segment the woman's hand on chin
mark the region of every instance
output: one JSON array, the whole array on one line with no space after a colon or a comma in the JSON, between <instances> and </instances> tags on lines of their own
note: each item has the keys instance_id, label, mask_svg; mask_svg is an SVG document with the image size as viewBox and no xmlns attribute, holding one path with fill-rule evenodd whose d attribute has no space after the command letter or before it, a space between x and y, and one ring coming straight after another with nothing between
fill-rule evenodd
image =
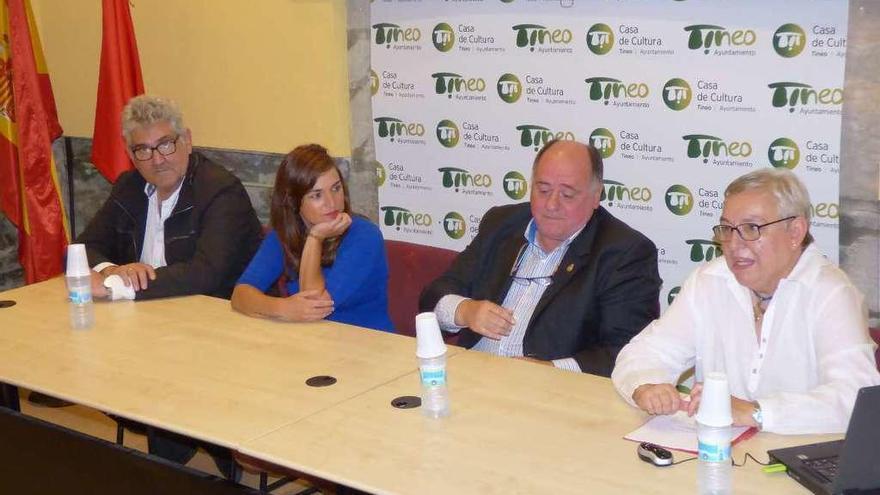
<instances>
[{"instance_id":1,"label":"woman's hand on chin","mask_svg":"<svg viewBox=\"0 0 880 495\"><path fill-rule=\"evenodd\" d=\"M352 222L351 216L347 213L339 212L334 219L315 224L310 229L308 235L317 238L320 242L328 238L332 238L340 236L348 229Z\"/></svg>"}]
</instances>

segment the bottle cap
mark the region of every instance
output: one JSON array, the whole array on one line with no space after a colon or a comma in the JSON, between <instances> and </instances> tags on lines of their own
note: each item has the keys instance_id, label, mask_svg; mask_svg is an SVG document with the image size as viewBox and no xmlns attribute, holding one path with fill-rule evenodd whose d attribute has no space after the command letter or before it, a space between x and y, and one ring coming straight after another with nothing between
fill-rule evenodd
<instances>
[{"instance_id":1,"label":"bottle cap","mask_svg":"<svg viewBox=\"0 0 880 495\"><path fill-rule=\"evenodd\" d=\"M725 373L721 372L711 372L705 374L705 378L698 411L696 414L696 418L699 423L709 426L720 427L730 426L732 424L731 403L728 381Z\"/></svg>"},{"instance_id":2,"label":"bottle cap","mask_svg":"<svg viewBox=\"0 0 880 495\"><path fill-rule=\"evenodd\" d=\"M420 358L433 358L444 354L446 349L435 313L431 312L417 314L415 321L417 344L417 350L416 355Z\"/></svg>"},{"instance_id":3,"label":"bottle cap","mask_svg":"<svg viewBox=\"0 0 880 495\"><path fill-rule=\"evenodd\" d=\"M90 276L90 270L85 248L85 244L70 244L67 249L66 272L66 277L71 277Z\"/></svg>"}]
</instances>

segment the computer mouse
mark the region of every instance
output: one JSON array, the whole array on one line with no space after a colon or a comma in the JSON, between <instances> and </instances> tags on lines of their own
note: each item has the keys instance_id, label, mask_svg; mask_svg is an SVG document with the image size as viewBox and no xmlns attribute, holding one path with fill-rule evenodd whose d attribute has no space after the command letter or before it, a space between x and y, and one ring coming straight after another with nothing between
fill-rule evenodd
<instances>
[{"instance_id":1,"label":"computer mouse","mask_svg":"<svg viewBox=\"0 0 880 495\"><path fill-rule=\"evenodd\" d=\"M646 462L650 463L656 466L668 466L673 464L673 456L670 451L657 445L645 442L643 442L638 445L637 452L639 458Z\"/></svg>"}]
</instances>

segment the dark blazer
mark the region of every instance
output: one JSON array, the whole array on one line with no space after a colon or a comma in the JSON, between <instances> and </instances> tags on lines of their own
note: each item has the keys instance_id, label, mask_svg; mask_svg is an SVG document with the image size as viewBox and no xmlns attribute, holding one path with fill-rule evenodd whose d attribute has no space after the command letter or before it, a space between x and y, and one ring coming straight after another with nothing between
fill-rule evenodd
<instances>
[{"instance_id":1,"label":"dark blazer","mask_svg":"<svg viewBox=\"0 0 880 495\"><path fill-rule=\"evenodd\" d=\"M657 251L653 242L600 207L594 213L587 225L571 244L553 278L535 309L524 336L524 355L543 360L574 358L585 372L609 377L619 350L658 315L660 279L657 266ZM483 216L478 234L472 242L456 259L448 271L423 290L420 300L420 311L432 311L442 296L456 294L478 300L488 300L501 305L512 282L510 271L520 249L526 242L524 234L531 217L530 204L522 203L492 208ZM482 336L468 329L462 329L458 344L471 348Z\"/></svg>"},{"instance_id":2,"label":"dark blazer","mask_svg":"<svg viewBox=\"0 0 880 495\"><path fill-rule=\"evenodd\" d=\"M156 270L157 280L148 282L148 288L137 292L136 300L192 294L204 294L228 299L238 278L258 248L261 237L261 226L245 190L238 178L198 153L192 153L175 207L165 222L165 255L167 266ZM148 204L143 176L135 169L119 177L109 197L75 242L85 243L90 266L108 261L118 265L139 261L143 246Z\"/></svg>"}]
</instances>

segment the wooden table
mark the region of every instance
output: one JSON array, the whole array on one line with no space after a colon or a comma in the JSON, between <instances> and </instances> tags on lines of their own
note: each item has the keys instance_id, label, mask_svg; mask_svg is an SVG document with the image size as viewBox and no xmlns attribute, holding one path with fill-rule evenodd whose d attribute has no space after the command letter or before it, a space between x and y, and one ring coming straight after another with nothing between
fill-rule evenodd
<instances>
[{"instance_id":1,"label":"wooden table","mask_svg":"<svg viewBox=\"0 0 880 495\"><path fill-rule=\"evenodd\" d=\"M419 392L418 376L415 372L243 445L244 453L373 493L401 494L632 493L695 493L697 461L660 469L637 460L635 443L621 439L648 418L620 400L608 379L562 371L530 363L468 351L452 356L448 363L452 416L441 420L425 419L418 409L402 410L390 407L391 398ZM765 475L752 460L744 467L734 468L734 494L807 493L802 487L782 473ZM783 436L761 433L735 447L735 459L740 463L746 451L766 462L766 449L841 437L837 436ZM689 455L676 453L677 460Z\"/></svg>"},{"instance_id":2,"label":"wooden table","mask_svg":"<svg viewBox=\"0 0 880 495\"><path fill-rule=\"evenodd\" d=\"M415 341L411 338L330 322L306 324L283 323L247 317L232 311L228 301L202 295L140 302L100 302L95 304L95 326L88 330L71 330L63 282L61 278L0 293L0 299L16 300L15 307L0 309L0 381L38 391L165 429L233 448L246 441L314 414L417 369ZM317 375L332 375L339 381L334 385L318 389L304 385L305 379Z\"/></svg>"},{"instance_id":3,"label":"wooden table","mask_svg":"<svg viewBox=\"0 0 880 495\"><path fill-rule=\"evenodd\" d=\"M228 301L198 296L143 302L96 303L96 326L86 331L70 330L62 279L0 293L0 298L17 300L17 306L0 310L0 381L36 390L142 422L240 450L246 454L369 492L395 494L424 493L691 493L695 490L697 462L659 469L637 460L634 443L621 439L647 418L618 398L607 379L450 347L449 366L452 416L441 420L424 419L419 409L401 410L389 406L393 397L420 394L413 339L334 323L287 324L246 317L231 311ZM766 475L752 462L734 470L734 493L806 493L784 474ZM786 437L762 433L734 448L737 461L748 451L764 461L766 449L837 438L841 436ZM336 377L339 383L323 389L304 386L307 377L324 374Z\"/></svg>"}]
</instances>

